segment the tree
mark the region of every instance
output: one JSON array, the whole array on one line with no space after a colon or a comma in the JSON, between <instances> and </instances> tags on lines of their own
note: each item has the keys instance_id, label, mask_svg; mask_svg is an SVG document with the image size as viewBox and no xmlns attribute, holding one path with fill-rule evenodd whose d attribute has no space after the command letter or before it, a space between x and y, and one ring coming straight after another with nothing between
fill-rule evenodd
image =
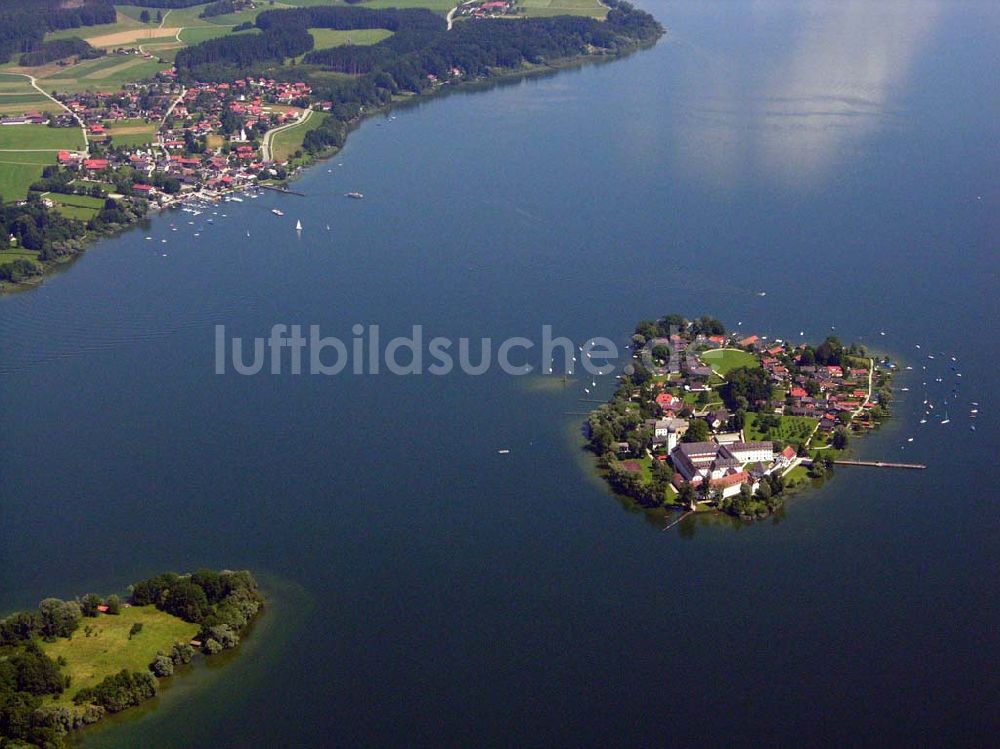
<instances>
[{"instance_id":1,"label":"tree","mask_svg":"<svg viewBox=\"0 0 1000 749\"><path fill-rule=\"evenodd\" d=\"M141 11L139 18L140 22L145 23L149 23L151 19L149 11L145 9Z\"/></svg>"},{"instance_id":2,"label":"tree","mask_svg":"<svg viewBox=\"0 0 1000 749\"><path fill-rule=\"evenodd\" d=\"M833 434L832 445L834 449L843 450L847 448L849 440L846 430L842 428L838 428Z\"/></svg>"},{"instance_id":3,"label":"tree","mask_svg":"<svg viewBox=\"0 0 1000 749\"><path fill-rule=\"evenodd\" d=\"M687 431L682 439L683 442L704 442L708 440L710 435L710 431L707 422L701 419L695 419L690 422Z\"/></svg>"},{"instance_id":4,"label":"tree","mask_svg":"<svg viewBox=\"0 0 1000 749\"><path fill-rule=\"evenodd\" d=\"M153 660L149 667L153 674L158 677L165 677L173 675L174 671L174 662L171 657L160 653Z\"/></svg>"},{"instance_id":5,"label":"tree","mask_svg":"<svg viewBox=\"0 0 1000 749\"><path fill-rule=\"evenodd\" d=\"M98 606L102 604L102 599L97 594L90 593L83 596L80 600L80 607L82 615L88 617L96 617L98 614Z\"/></svg>"},{"instance_id":6,"label":"tree","mask_svg":"<svg viewBox=\"0 0 1000 749\"><path fill-rule=\"evenodd\" d=\"M762 480L759 484L756 494L758 498L765 501L771 498L772 494L771 484L766 480Z\"/></svg>"},{"instance_id":7,"label":"tree","mask_svg":"<svg viewBox=\"0 0 1000 749\"><path fill-rule=\"evenodd\" d=\"M108 614L113 615L119 615L121 608L121 600L119 596L114 594L108 596L105 602L108 608Z\"/></svg>"},{"instance_id":8,"label":"tree","mask_svg":"<svg viewBox=\"0 0 1000 749\"><path fill-rule=\"evenodd\" d=\"M132 637L142 632L143 624L140 622L134 622L129 631L128 637L131 641Z\"/></svg>"},{"instance_id":9,"label":"tree","mask_svg":"<svg viewBox=\"0 0 1000 749\"><path fill-rule=\"evenodd\" d=\"M80 607L75 601L64 601L53 598L43 599L39 606L39 611L41 619L41 633L44 638L51 640L57 637L70 637L79 625L82 615Z\"/></svg>"},{"instance_id":10,"label":"tree","mask_svg":"<svg viewBox=\"0 0 1000 749\"><path fill-rule=\"evenodd\" d=\"M209 604L203 588L188 580L181 579L171 588L162 606L163 610L189 622L201 622L209 609Z\"/></svg>"},{"instance_id":11,"label":"tree","mask_svg":"<svg viewBox=\"0 0 1000 749\"><path fill-rule=\"evenodd\" d=\"M679 489L677 499L678 503L690 508L694 509L696 495L693 487L689 482L685 482Z\"/></svg>"},{"instance_id":12,"label":"tree","mask_svg":"<svg viewBox=\"0 0 1000 749\"><path fill-rule=\"evenodd\" d=\"M157 10L156 15L156 19L155 19L157 23L162 23L163 19L163 15L161 10Z\"/></svg>"},{"instance_id":13,"label":"tree","mask_svg":"<svg viewBox=\"0 0 1000 749\"><path fill-rule=\"evenodd\" d=\"M759 367L739 367L730 371L727 377L727 382L720 388L720 393L728 408L733 412L749 406L751 410L757 410L756 405L760 402L770 400L773 388L767 372Z\"/></svg>"},{"instance_id":14,"label":"tree","mask_svg":"<svg viewBox=\"0 0 1000 749\"><path fill-rule=\"evenodd\" d=\"M746 421L746 411L743 409L737 409L732 420L733 429L737 431L742 430Z\"/></svg>"}]
</instances>

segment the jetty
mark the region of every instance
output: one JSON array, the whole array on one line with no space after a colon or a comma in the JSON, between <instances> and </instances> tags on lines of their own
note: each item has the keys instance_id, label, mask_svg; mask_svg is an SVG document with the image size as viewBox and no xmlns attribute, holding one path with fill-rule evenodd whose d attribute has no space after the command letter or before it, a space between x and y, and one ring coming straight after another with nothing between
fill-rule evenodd
<instances>
[{"instance_id":1,"label":"jetty","mask_svg":"<svg viewBox=\"0 0 1000 749\"><path fill-rule=\"evenodd\" d=\"M307 197L305 193L300 192L293 190L272 185L260 184L257 187L285 194L289 194L303 197Z\"/></svg>"},{"instance_id":2,"label":"jetty","mask_svg":"<svg viewBox=\"0 0 1000 749\"><path fill-rule=\"evenodd\" d=\"M838 465L881 468L922 470L927 468L925 464L891 462L887 461L840 460L834 460L833 464ZM808 458L803 458L799 461L802 465L811 466L814 460Z\"/></svg>"}]
</instances>

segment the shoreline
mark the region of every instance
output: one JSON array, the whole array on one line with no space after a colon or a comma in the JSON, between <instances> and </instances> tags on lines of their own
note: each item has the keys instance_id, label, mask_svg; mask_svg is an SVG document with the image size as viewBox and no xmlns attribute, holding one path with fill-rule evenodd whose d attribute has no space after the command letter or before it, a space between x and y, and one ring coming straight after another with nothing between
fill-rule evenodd
<instances>
[{"instance_id":1,"label":"shoreline","mask_svg":"<svg viewBox=\"0 0 1000 749\"><path fill-rule=\"evenodd\" d=\"M286 163L290 168L289 176L279 181L263 181L226 190L214 190L207 192L203 188L162 204L150 205L142 218L106 234L92 234L87 232L73 239L82 245L79 249L46 262L35 260L42 270L39 274L18 282L0 281L0 299L8 295L35 290L54 272L70 265L86 253L90 246L101 240L119 236L135 228L144 220L151 219L153 215L181 207L191 201L221 202L230 196L235 196L266 188L284 191L308 169L337 155L343 147L335 147L313 154L304 155L296 164L290 158ZM500 70L488 76L437 86L429 92L398 97L384 106L374 108L347 123L347 136L367 121L380 115L387 115L393 108L431 101L440 96L455 92L485 89L508 82L543 76L591 64L609 63L654 46L662 35L650 42L638 43L615 54L586 54L554 60L543 64L531 64L515 70ZM265 133L265 139L281 127Z\"/></svg>"}]
</instances>

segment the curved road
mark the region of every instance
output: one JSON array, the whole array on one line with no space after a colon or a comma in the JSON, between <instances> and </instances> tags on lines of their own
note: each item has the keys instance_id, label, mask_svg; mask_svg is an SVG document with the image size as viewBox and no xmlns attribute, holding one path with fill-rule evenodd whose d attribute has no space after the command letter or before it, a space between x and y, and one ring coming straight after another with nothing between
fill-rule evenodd
<instances>
[{"instance_id":1,"label":"curved road","mask_svg":"<svg viewBox=\"0 0 1000 749\"><path fill-rule=\"evenodd\" d=\"M296 127L305 124L313 114L313 110L306 109L303 116L295 121L269 130L264 136L261 147L261 153L262 161L271 161L273 156L272 151L273 136L282 131Z\"/></svg>"},{"instance_id":2,"label":"curved road","mask_svg":"<svg viewBox=\"0 0 1000 749\"><path fill-rule=\"evenodd\" d=\"M35 77L24 73L15 73L11 72L10 74L17 75L28 78L32 87L44 96L57 104L62 109L71 115L79 123L84 139L84 147L83 152L86 153L89 146L89 141L85 125L80 117L61 102L48 93L37 84Z\"/></svg>"}]
</instances>

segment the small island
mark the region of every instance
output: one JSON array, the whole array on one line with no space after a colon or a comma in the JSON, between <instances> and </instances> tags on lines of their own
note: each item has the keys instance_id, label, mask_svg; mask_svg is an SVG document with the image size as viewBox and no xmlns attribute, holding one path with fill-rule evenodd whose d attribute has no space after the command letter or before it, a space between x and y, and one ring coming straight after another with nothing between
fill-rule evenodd
<instances>
[{"instance_id":1,"label":"small island","mask_svg":"<svg viewBox=\"0 0 1000 749\"><path fill-rule=\"evenodd\" d=\"M60 748L71 731L155 697L160 679L169 677L201 655L209 656L234 647L263 608L264 599L249 571L201 571L185 575L165 573L130 586L128 596L88 594L71 601L49 598L42 600L37 609L15 613L0 620L0 746Z\"/></svg>"},{"instance_id":2,"label":"small island","mask_svg":"<svg viewBox=\"0 0 1000 749\"><path fill-rule=\"evenodd\" d=\"M725 325L710 316L691 320L674 314L637 324L632 341L633 355L611 400L591 413L587 425L590 446L612 488L648 508L673 507L689 511L718 511L744 519L765 518L780 507L787 489L827 477L854 435L873 429L887 416L892 397L891 378L895 367L891 361L871 356L861 344L844 345L833 335L817 345L725 331Z\"/></svg>"}]
</instances>

